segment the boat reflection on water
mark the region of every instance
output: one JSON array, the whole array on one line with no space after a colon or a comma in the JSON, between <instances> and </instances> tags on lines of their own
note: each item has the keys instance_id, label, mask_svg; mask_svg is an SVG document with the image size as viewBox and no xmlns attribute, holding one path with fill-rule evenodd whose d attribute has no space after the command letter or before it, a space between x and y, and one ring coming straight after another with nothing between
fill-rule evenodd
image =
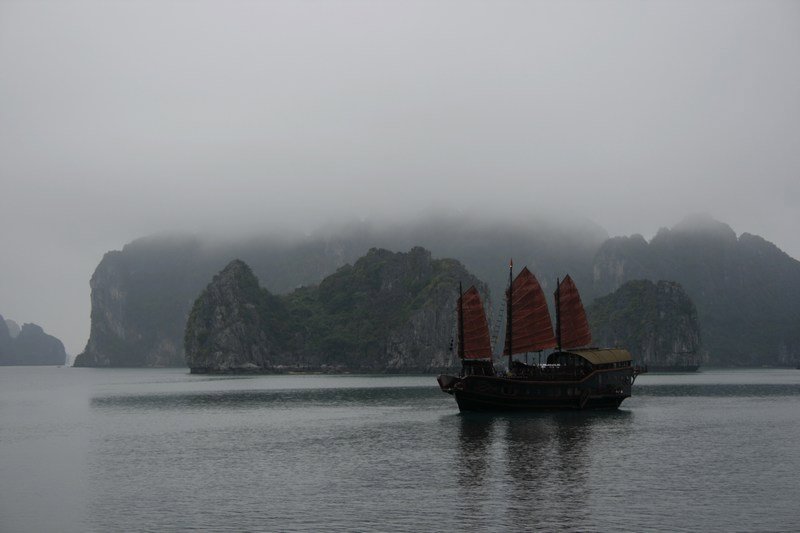
<instances>
[{"instance_id":1,"label":"boat reflection on water","mask_svg":"<svg viewBox=\"0 0 800 533\"><path fill-rule=\"evenodd\" d=\"M567 524L592 523L590 500L594 491L618 480L592 480L589 475L593 461L603 461L603 455L619 456L620 451L612 436L629 435L633 432L633 415L628 410L600 412L561 412L491 414L487 413L461 413L458 417L459 464L457 477L463 516L471 526L486 527L528 523L537 528L559 528ZM498 495L497 487L512 487L510 491ZM494 523L488 523L487 517L493 517ZM620 472L620 479L624 479L626 472Z\"/></svg>"},{"instance_id":2,"label":"boat reflection on water","mask_svg":"<svg viewBox=\"0 0 800 533\"><path fill-rule=\"evenodd\" d=\"M497 420L490 415L477 414L472 416L459 416L459 449L460 455L459 466L459 484L463 486L473 486L483 483L489 460L488 451L493 439L493 427Z\"/></svg>"}]
</instances>

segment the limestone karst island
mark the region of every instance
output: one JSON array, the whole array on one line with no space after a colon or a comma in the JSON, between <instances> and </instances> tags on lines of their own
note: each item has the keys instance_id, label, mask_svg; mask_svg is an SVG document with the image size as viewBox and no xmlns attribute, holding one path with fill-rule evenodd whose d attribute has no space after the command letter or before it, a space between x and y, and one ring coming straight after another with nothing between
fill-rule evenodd
<instances>
[{"instance_id":1,"label":"limestone karst island","mask_svg":"<svg viewBox=\"0 0 800 533\"><path fill-rule=\"evenodd\" d=\"M514 261L531 267L546 293L551 295L557 278L568 273L579 287L597 344L628 347L636 363L650 367L743 366L794 366L800 359L800 331L791 317L800 315L800 263L760 237L746 233L738 235L726 224L706 217L691 217L647 240L638 235L608 238L602 229L589 224L568 229L543 223L524 227L496 222L476 224L454 216L411 223L390 229L359 225L295 241L256 239L210 243L193 236L142 238L105 255L91 279L92 317L90 338L75 366L138 367L184 366L196 372L272 372L295 371L354 372L435 372L458 365L450 348L454 333L458 282L481 287L494 341L503 336L496 328L507 282L504 269L510 249L519 250Z\"/></svg>"}]
</instances>

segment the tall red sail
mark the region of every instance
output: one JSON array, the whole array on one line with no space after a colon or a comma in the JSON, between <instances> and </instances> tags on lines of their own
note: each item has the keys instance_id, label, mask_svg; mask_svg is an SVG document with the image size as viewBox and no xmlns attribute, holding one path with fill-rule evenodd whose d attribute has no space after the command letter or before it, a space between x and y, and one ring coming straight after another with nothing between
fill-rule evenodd
<instances>
[{"instance_id":1,"label":"tall red sail","mask_svg":"<svg viewBox=\"0 0 800 533\"><path fill-rule=\"evenodd\" d=\"M489 329L480 295L475 287L471 286L459 299L459 311L460 335L459 356L465 359L475 359L492 358Z\"/></svg>"},{"instance_id":2,"label":"tall red sail","mask_svg":"<svg viewBox=\"0 0 800 533\"><path fill-rule=\"evenodd\" d=\"M583 305L577 288L568 274L560 283L556 293L560 327L560 344L562 349L568 349L586 346L591 343L591 333Z\"/></svg>"},{"instance_id":3,"label":"tall red sail","mask_svg":"<svg viewBox=\"0 0 800 533\"><path fill-rule=\"evenodd\" d=\"M514 354L538 351L554 347L556 342L545 296L535 276L525 267L514 280L511 287L512 328L511 343L506 339L504 354L509 356L509 349Z\"/></svg>"}]
</instances>

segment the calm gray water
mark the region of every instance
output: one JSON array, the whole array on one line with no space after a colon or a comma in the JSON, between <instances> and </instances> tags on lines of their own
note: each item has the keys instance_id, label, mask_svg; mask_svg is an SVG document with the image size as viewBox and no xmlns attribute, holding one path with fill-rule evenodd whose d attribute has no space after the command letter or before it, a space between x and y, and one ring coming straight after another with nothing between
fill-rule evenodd
<instances>
[{"instance_id":1,"label":"calm gray water","mask_svg":"<svg viewBox=\"0 0 800 533\"><path fill-rule=\"evenodd\" d=\"M396 530L419 531L557 529L615 531L672 530L800 530L800 370L708 371L686 375L648 375L639 377L631 397L618 412L515 415L459 415L453 398L439 392L434 377L266 376L233 378L192 376L181 370L104 370L43 367L0 367L0 528L3 532L221 530L243 531Z\"/></svg>"}]
</instances>

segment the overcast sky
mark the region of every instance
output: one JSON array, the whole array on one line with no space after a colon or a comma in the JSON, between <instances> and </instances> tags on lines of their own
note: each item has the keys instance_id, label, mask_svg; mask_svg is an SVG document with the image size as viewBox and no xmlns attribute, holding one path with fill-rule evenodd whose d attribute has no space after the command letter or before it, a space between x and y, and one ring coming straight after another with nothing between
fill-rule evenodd
<instances>
[{"instance_id":1,"label":"overcast sky","mask_svg":"<svg viewBox=\"0 0 800 533\"><path fill-rule=\"evenodd\" d=\"M72 355L82 350L89 333L89 278L104 252L145 234L169 230L243 229L293 223L310 230L330 216L411 216L421 208L472 206L492 212L523 212L553 205L584 214L614 235L636 233L651 237L660 226L671 226L690 212L705 211L741 232L759 233L798 259L800 252L800 7L799 1L449 1L178 1L0 1L0 313L21 322L36 322L63 340Z\"/></svg>"}]
</instances>

